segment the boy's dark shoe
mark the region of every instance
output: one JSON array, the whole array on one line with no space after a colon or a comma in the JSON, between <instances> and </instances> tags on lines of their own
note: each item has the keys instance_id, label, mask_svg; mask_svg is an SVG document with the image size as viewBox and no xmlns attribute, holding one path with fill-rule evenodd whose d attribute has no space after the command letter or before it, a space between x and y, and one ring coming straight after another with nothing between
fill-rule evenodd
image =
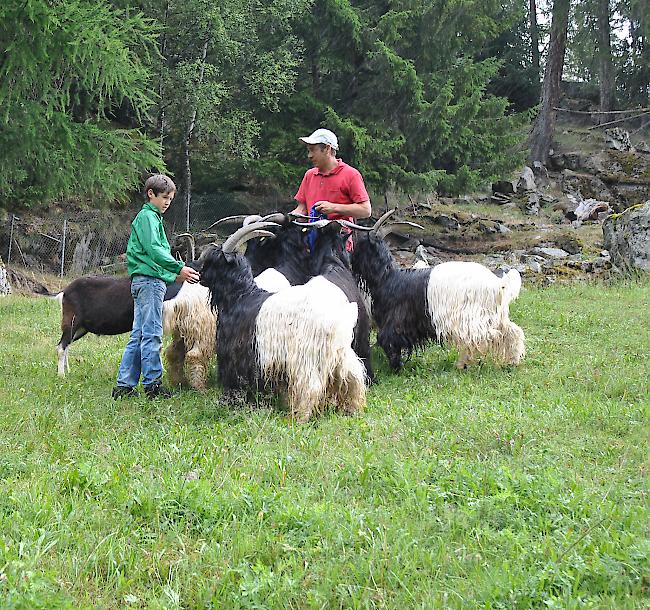
<instances>
[{"instance_id":1,"label":"boy's dark shoe","mask_svg":"<svg viewBox=\"0 0 650 610\"><path fill-rule=\"evenodd\" d=\"M164 387L160 381L158 381L144 387L145 393L148 399L163 398L170 398L174 395L170 390Z\"/></svg>"},{"instance_id":2,"label":"boy's dark shoe","mask_svg":"<svg viewBox=\"0 0 650 610\"><path fill-rule=\"evenodd\" d=\"M136 396L137 392L134 387L120 386L115 386L112 391L112 399L117 400L123 398L127 398Z\"/></svg>"}]
</instances>

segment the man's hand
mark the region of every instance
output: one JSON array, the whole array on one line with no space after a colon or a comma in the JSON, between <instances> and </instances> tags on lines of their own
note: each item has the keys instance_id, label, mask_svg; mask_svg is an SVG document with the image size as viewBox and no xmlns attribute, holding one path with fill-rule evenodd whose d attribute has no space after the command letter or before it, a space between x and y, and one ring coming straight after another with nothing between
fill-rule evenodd
<instances>
[{"instance_id":1,"label":"man's hand","mask_svg":"<svg viewBox=\"0 0 650 610\"><path fill-rule=\"evenodd\" d=\"M288 214L291 214L301 216L305 216L307 215L307 211L306 206L304 203L300 203Z\"/></svg>"},{"instance_id":2,"label":"man's hand","mask_svg":"<svg viewBox=\"0 0 650 610\"><path fill-rule=\"evenodd\" d=\"M176 279L177 282L181 283L186 281L191 284L199 282L200 277L199 273L192 268L187 266L184 266L179 273Z\"/></svg>"},{"instance_id":3,"label":"man's hand","mask_svg":"<svg viewBox=\"0 0 650 610\"><path fill-rule=\"evenodd\" d=\"M319 212L327 215L340 213L339 210L339 205L325 200L315 202L314 206Z\"/></svg>"}]
</instances>

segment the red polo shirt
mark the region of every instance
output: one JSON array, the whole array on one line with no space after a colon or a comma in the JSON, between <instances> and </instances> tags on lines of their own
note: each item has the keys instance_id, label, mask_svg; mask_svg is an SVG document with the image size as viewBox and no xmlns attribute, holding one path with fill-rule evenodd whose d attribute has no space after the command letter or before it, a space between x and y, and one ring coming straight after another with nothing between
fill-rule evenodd
<instances>
[{"instance_id":1,"label":"red polo shirt","mask_svg":"<svg viewBox=\"0 0 650 610\"><path fill-rule=\"evenodd\" d=\"M370 199L359 171L345 163L341 159L337 159L337 165L331 171L324 174L316 167L309 169L305 174L298 191L294 198L298 202L306 205L308 216L315 202L324 200L338 204L346 204L361 203ZM342 219L353 221L352 217L330 213L327 218L334 219Z\"/></svg>"}]
</instances>

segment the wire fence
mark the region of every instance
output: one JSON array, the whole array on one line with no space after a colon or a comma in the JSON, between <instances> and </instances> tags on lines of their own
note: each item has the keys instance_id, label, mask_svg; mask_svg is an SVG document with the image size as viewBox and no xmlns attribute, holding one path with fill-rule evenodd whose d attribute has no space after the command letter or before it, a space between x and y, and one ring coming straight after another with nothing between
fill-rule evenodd
<instances>
[{"instance_id":1,"label":"wire fence","mask_svg":"<svg viewBox=\"0 0 650 610\"><path fill-rule=\"evenodd\" d=\"M118 274L126 271L126 250L130 233L130 225L141 206L139 204L120 211L80 211L40 217L32 214L9 214L6 227L0 233L0 254L8 265L39 273L52 274L62 277L76 277L89 274ZM244 201L242 197L228 193L193 194L189 216L191 233L199 233L221 218L232 214L253 213L275 209L290 210L290 199L268 198L251 203ZM178 196L164 216L164 224L170 244L175 244L174 235L187 231L187 211L182 196Z\"/></svg>"}]
</instances>

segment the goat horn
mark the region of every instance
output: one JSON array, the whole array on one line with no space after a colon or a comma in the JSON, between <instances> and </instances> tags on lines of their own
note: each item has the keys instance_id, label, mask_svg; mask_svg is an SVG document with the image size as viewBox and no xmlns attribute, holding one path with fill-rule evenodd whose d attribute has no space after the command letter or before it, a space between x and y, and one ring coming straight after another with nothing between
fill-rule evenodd
<instances>
[{"instance_id":1,"label":"goat horn","mask_svg":"<svg viewBox=\"0 0 650 610\"><path fill-rule=\"evenodd\" d=\"M378 230L388 219L396 210L396 208L393 208L382 215L376 222L373 226L372 228L373 232L377 232Z\"/></svg>"},{"instance_id":2,"label":"goat horn","mask_svg":"<svg viewBox=\"0 0 650 610\"><path fill-rule=\"evenodd\" d=\"M424 230L424 227L416 223L408 221L398 221L382 228L378 232L377 230L377 235L382 238L386 237L386 236L392 232L399 226L409 226L417 228Z\"/></svg>"},{"instance_id":3,"label":"goat horn","mask_svg":"<svg viewBox=\"0 0 650 610\"><path fill-rule=\"evenodd\" d=\"M193 235L189 233L181 233L176 235L176 238L180 238L183 237L188 238L188 239L190 243L190 252L187 254L190 254L190 260L195 260L195 239Z\"/></svg>"},{"instance_id":4,"label":"goat horn","mask_svg":"<svg viewBox=\"0 0 650 610\"><path fill-rule=\"evenodd\" d=\"M252 214L245 217L242 223L242 226L247 226L253 223L260 222L264 220L260 215L256 214Z\"/></svg>"},{"instance_id":5,"label":"goat horn","mask_svg":"<svg viewBox=\"0 0 650 610\"><path fill-rule=\"evenodd\" d=\"M277 223L269 222L255 222L241 228L236 231L226 239L222 246L222 250L224 253L233 252L241 244L255 237L261 236L261 232L266 236L275 236L274 234L268 231L259 231L261 229L265 229L266 227L279 226ZM253 233L258 232L257 236Z\"/></svg>"},{"instance_id":6,"label":"goat horn","mask_svg":"<svg viewBox=\"0 0 650 610\"><path fill-rule=\"evenodd\" d=\"M301 218L306 219L311 218L307 215L291 212L287 215L296 218Z\"/></svg>"},{"instance_id":7,"label":"goat horn","mask_svg":"<svg viewBox=\"0 0 650 610\"><path fill-rule=\"evenodd\" d=\"M366 231L372 231L374 227L369 227L358 225L352 222L343 219L336 221L338 222L342 225L349 228L354 229L356 229Z\"/></svg>"},{"instance_id":8,"label":"goat horn","mask_svg":"<svg viewBox=\"0 0 650 610\"><path fill-rule=\"evenodd\" d=\"M215 222L205 229L203 230L206 231L219 225L227 222L231 222L235 221L239 222L243 222L249 216L243 215L234 215L232 216L228 216L220 219Z\"/></svg>"},{"instance_id":9,"label":"goat horn","mask_svg":"<svg viewBox=\"0 0 650 610\"><path fill-rule=\"evenodd\" d=\"M285 214L278 212L274 212L263 217L260 221L267 222L274 222L279 224L283 224L287 221L287 217Z\"/></svg>"},{"instance_id":10,"label":"goat horn","mask_svg":"<svg viewBox=\"0 0 650 610\"><path fill-rule=\"evenodd\" d=\"M305 227L312 229L319 229L323 228L329 224L334 221L326 219L321 219L311 223L306 223L295 221L292 223L298 226Z\"/></svg>"}]
</instances>

